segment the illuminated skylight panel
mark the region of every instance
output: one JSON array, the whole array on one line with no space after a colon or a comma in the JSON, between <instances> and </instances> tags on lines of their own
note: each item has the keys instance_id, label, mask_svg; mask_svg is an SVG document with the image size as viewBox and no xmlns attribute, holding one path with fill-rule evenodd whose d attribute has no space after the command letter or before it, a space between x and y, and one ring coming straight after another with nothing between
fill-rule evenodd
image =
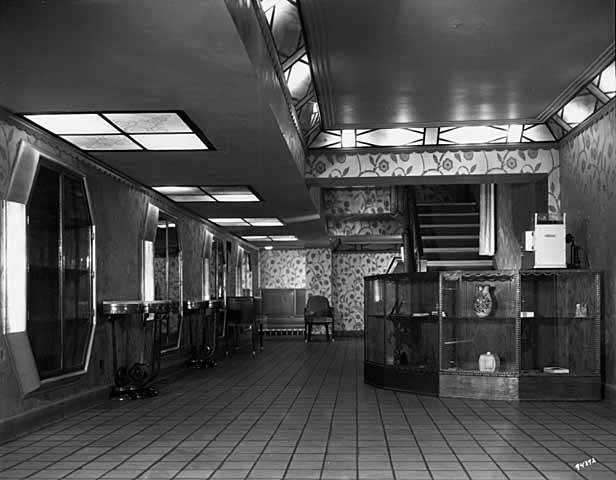
<instances>
[{"instance_id":1,"label":"illuminated skylight panel","mask_svg":"<svg viewBox=\"0 0 616 480\"><path fill-rule=\"evenodd\" d=\"M230 227L246 227L250 226L244 219L240 218L208 218L209 221L219 226Z\"/></svg>"},{"instance_id":2,"label":"illuminated skylight panel","mask_svg":"<svg viewBox=\"0 0 616 480\"><path fill-rule=\"evenodd\" d=\"M85 151L114 151L143 150L141 146L140 146L124 135L63 135L60 137Z\"/></svg>"},{"instance_id":3,"label":"illuminated skylight panel","mask_svg":"<svg viewBox=\"0 0 616 480\"><path fill-rule=\"evenodd\" d=\"M603 71L599 77L598 84L598 88L610 98L613 98L616 94L616 63L613 62L609 65Z\"/></svg>"},{"instance_id":4,"label":"illuminated skylight panel","mask_svg":"<svg viewBox=\"0 0 616 480\"><path fill-rule=\"evenodd\" d=\"M198 195L203 193L198 187L190 186L159 186L152 188L162 194L169 195Z\"/></svg>"},{"instance_id":5,"label":"illuminated skylight panel","mask_svg":"<svg viewBox=\"0 0 616 480\"><path fill-rule=\"evenodd\" d=\"M211 148L182 118L178 113L172 112L116 113L85 113L25 114L25 118L68 141L81 149L91 151L148 150L165 150L169 151L192 150L207 150Z\"/></svg>"},{"instance_id":6,"label":"illuminated skylight panel","mask_svg":"<svg viewBox=\"0 0 616 480\"><path fill-rule=\"evenodd\" d=\"M117 129L98 114L90 113L85 113L81 114L40 114L24 115L24 117L51 132L58 135L69 135L73 134L84 135L117 134L121 134Z\"/></svg>"},{"instance_id":7,"label":"illuminated skylight panel","mask_svg":"<svg viewBox=\"0 0 616 480\"><path fill-rule=\"evenodd\" d=\"M203 186L202 189L217 201L222 202L259 202L260 200L250 189L244 186Z\"/></svg>"},{"instance_id":8,"label":"illuminated skylight panel","mask_svg":"<svg viewBox=\"0 0 616 480\"><path fill-rule=\"evenodd\" d=\"M341 136L340 131L321 131L317 136L311 144L311 148L341 148Z\"/></svg>"},{"instance_id":9,"label":"illuminated skylight panel","mask_svg":"<svg viewBox=\"0 0 616 480\"><path fill-rule=\"evenodd\" d=\"M298 241L299 239L294 235L271 235L265 236L251 235L249 236L242 236L241 238L247 241L260 242L283 242Z\"/></svg>"},{"instance_id":10,"label":"illuminated skylight panel","mask_svg":"<svg viewBox=\"0 0 616 480\"><path fill-rule=\"evenodd\" d=\"M177 113L169 112L165 113L111 113L102 115L126 133L133 134L158 133L193 133L191 129L180 117Z\"/></svg>"},{"instance_id":11,"label":"illuminated skylight panel","mask_svg":"<svg viewBox=\"0 0 616 480\"><path fill-rule=\"evenodd\" d=\"M376 146L398 146L411 145L423 142L423 131L418 129L396 128L389 129L378 129L365 132L367 133L358 134L357 142L361 142Z\"/></svg>"},{"instance_id":12,"label":"illuminated skylight panel","mask_svg":"<svg viewBox=\"0 0 616 480\"><path fill-rule=\"evenodd\" d=\"M231 227L255 227L278 226L282 226L284 225L279 219L275 218L209 218L208 220L220 226Z\"/></svg>"},{"instance_id":13,"label":"illuminated skylight panel","mask_svg":"<svg viewBox=\"0 0 616 480\"><path fill-rule=\"evenodd\" d=\"M207 150L208 148L195 133L188 134L143 134L131 135L132 138L149 150Z\"/></svg>"},{"instance_id":14,"label":"illuminated skylight panel","mask_svg":"<svg viewBox=\"0 0 616 480\"><path fill-rule=\"evenodd\" d=\"M305 56L300 60L293 64L285 73L286 82L292 97L295 101L303 98L307 95L311 85L311 75L310 68L307 62L307 57Z\"/></svg>"},{"instance_id":15,"label":"illuminated skylight panel","mask_svg":"<svg viewBox=\"0 0 616 480\"><path fill-rule=\"evenodd\" d=\"M202 194L200 195L167 195L170 199L176 202L184 202L188 203L205 202L215 202L215 200L208 195Z\"/></svg>"},{"instance_id":16,"label":"illuminated skylight panel","mask_svg":"<svg viewBox=\"0 0 616 480\"><path fill-rule=\"evenodd\" d=\"M518 143L522 141L522 134L524 126L517 124L513 124L508 127L507 139L507 143Z\"/></svg>"},{"instance_id":17,"label":"illuminated skylight panel","mask_svg":"<svg viewBox=\"0 0 616 480\"><path fill-rule=\"evenodd\" d=\"M256 241L254 242L263 241L271 241L270 237L269 236L257 235L251 235L249 236L242 236L241 238L247 241Z\"/></svg>"},{"instance_id":18,"label":"illuminated skylight panel","mask_svg":"<svg viewBox=\"0 0 616 480\"><path fill-rule=\"evenodd\" d=\"M554 136L548 127L544 124L538 124L536 125L528 125L524 126L524 129L522 141L527 142L529 141L534 142L548 142L555 141Z\"/></svg>"},{"instance_id":19,"label":"illuminated skylight panel","mask_svg":"<svg viewBox=\"0 0 616 480\"><path fill-rule=\"evenodd\" d=\"M356 135L355 130L342 130L341 133L341 140L342 148L352 148L356 147Z\"/></svg>"},{"instance_id":20,"label":"illuminated skylight panel","mask_svg":"<svg viewBox=\"0 0 616 480\"><path fill-rule=\"evenodd\" d=\"M284 225L279 219L275 218L245 218L245 221L254 227L265 227L282 226Z\"/></svg>"},{"instance_id":21,"label":"illuminated skylight panel","mask_svg":"<svg viewBox=\"0 0 616 480\"><path fill-rule=\"evenodd\" d=\"M271 235L270 238L272 241L277 242L298 241L297 237L293 235Z\"/></svg>"},{"instance_id":22,"label":"illuminated skylight panel","mask_svg":"<svg viewBox=\"0 0 616 480\"><path fill-rule=\"evenodd\" d=\"M582 122L587 118L594 113L597 101L596 96L589 94L583 94L575 97L564 106L560 113L560 115L565 122L573 126L574 126Z\"/></svg>"},{"instance_id":23,"label":"illuminated skylight panel","mask_svg":"<svg viewBox=\"0 0 616 480\"><path fill-rule=\"evenodd\" d=\"M498 143L505 143L507 138L507 126L503 127L497 126L465 126L463 127L456 127L449 129L441 129L440 136L440 143L467 144Z\"/></svg>"}]
</instances>

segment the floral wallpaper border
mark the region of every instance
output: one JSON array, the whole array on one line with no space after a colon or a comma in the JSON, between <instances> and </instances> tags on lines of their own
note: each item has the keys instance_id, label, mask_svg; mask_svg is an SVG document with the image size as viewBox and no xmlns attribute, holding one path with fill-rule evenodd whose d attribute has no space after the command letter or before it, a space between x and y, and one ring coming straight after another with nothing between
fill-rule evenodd
<instances>
[{"instance_id":1,"label":"floral wallpaper border","mask_svg":"<svg viewBox=\"0 0 616 480\"><path fill-rule=\"evenodd\" d=\"M340 178L395 177L490 175L531 174L547 174L550 187L548 202L551 211L560 211L560 166L558 149L516 149L512 150L453 151L382 153L353 153L321 152L306 156L306 176L308 180Z\"/></svg>"}]
</instances>

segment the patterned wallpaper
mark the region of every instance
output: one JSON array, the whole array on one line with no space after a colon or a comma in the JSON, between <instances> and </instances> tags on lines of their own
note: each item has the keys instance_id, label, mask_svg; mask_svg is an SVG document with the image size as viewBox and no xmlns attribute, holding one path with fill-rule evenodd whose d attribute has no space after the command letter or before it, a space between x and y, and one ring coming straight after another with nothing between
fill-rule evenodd
<instances>
[{"instance_id":1,"label":"patterned wallpaper","mask_svg":"<svg viewBox=\"0 0 616 480\"><path fill-rule=\"evenodd\" d=\"M60 161L69 168L78 172L86 177L96 228L97 284L97 301L108 300L134 300L140 297L141 259L141 241L147 204L152 202L177 217L181 235L185 271L183 280L185 292L200 293L201 259L205 225L189 217L172 202L167 202L156 196L150 196L137 185L127 180L119 178L63 143L39 131L27 127L9 115L0 112L0 198L6 198L9 177L21 140L31 144L49 158ZM65 385L41 394L35 393L26 398L22 398L10 356L5 347L5 341L0 334L0 419L26 412L81 393L108 386L112 382L110 325L107 319L99 317L95 332L90 367L86 374ZM120 357L133 355L144 345L142 320L138 318L128 322L131 341L127 346L120 349ZM185 329L181 353L164 356L162 368L182 361L188 353ZM4 268L0 257L0 271ZM102 360L105 368L100 367Z\"/></svg>"},{"instance_id":2,"label":"patterned wallpaper","mask_svg":"<svg viewBox=\"0 0 616 480\"><path fill-rule=\"evenodd\" d=\"M393 219L389 220L383 219L361 219L353 220L327 219L328 234L336 236L359 235L401 235L402 231L402 225L400 221Z\"/></svg>"},{"instance_id":3,"label":"patterned wallpaper","mask_svg":"<svg viewBox=\"0 0 616 480\"><path fill-rule=\"evenodd\" d=\"M358 153L348 154L329 151L308 155L306 161L306 178L311 179L407 176L415 177L422 176L449 176L515 174L548 174L550 187L549 204L553 211L560 210L560 192L559 151L555 149L520 149L518 150L452 151L397 153Z\"/></svg>"},{"instance_id":4,"label":"patterned wallpaper","mask_svg":"<svg viewBox=\"0 0 616 480\"><path fill-rule=\"evenodd\" d=\"M364 276L385 273L394 255L381 253L334 253L332 270L334 294L334 308L336 316L336 330L363 330L364 326Z\"/></svg>"},{"instance_id":5,"label":"patterned wallpaper","mask_svg":"<svg viewBox=\"0 0 616 480\"><path fill-rule=\"evenodd\" d=\"M296 250L289 249L285 250L263 250L259 252L260 288L306 288L306 255L305 250Z\"/></svg>"},{"instance_id":6,"label":"patterned wallpaper","mask_svg":"<svg viewBox=\"0 0 616 480\"><path fill-rule=\"evenodd\" d=\"M567 230L573 234L576 242L586 253L591 267L603 271L603 287L605 334L605 347L606 383L611 385L610 393L616 400L616 251L614 247L616 239L616 108L613 104L611 110L601 119L593 123L580 133L571 138L567 138L561 145L561 178L563 211L567 212Z\"/></svg>"},{"instance_id":7,"label":"patterned wallpaper","mask_svg":"<svg viewBox=\"0 0 616 480\"><path fill-rule=\"evenodd\" d=\"M325 214L329 216L331 215L354 214L368 214L387 213L391 212L394 189L389 187L360 187L358 188L346 188L324 189L323 195Z\"/></svg>"},{"instance_id":8,"label":"patterned wallpaper","mask_svg":"<svg viewBox=\"0 0 616 480\"><path fill-rule=\"evenodd\" d=\"M322 295L328 298L332 303L332 252L328 249L305 249L306 259L306 286L308 295Z\"/></svg>"}]
</instances>

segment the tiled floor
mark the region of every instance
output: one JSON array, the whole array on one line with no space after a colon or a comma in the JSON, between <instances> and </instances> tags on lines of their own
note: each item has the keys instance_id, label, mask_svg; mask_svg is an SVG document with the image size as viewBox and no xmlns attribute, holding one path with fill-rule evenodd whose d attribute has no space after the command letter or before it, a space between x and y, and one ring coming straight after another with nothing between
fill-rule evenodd
<instances>
[{"instance_id":1,"label":"tiled floor","mask_svg":"<svg viewBox=\"0 0 616 480\"><path fill-rule=\"evenodd\" d=\"M240 352L215 369L189 372L174 382L160 385L161 395L153 399L122 403L107 402L0 447L0 478L104 479L399 479L616 479L616 409L608 403L511 403L440 399L379 390L363 384L361 359L363 347L361 339L341 339L334 344L316 342L306 345L300 339L268 340L264 351L254 359ZM576 471L575 464L592 458L597 462Z\"/></svg>"}]
</instances>

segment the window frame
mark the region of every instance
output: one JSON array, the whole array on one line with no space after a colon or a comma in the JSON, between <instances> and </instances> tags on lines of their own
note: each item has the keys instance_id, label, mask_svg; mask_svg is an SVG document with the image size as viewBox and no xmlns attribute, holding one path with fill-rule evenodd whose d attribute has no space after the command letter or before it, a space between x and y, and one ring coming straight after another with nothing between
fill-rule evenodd
<instances>
[{"instance_id":1,"label":"window frame","mask_svg":"<svg viewBox=\"0 0 616 480\"><path fill-rule=\"evenodd\" d=\"M63 311L64 289L64 272L66 268L64 260L64 247L62 239L64 227L63 208L63 178L67 177L80 183L84 190L86 205L88 210L90 242L89 241L90 257L89 274L90 284L89 307L90 329L82 364L79 368L68 371L61 367L59 373L45 378L41 378L40 367L35 362L41 385L42 386L61 380L78 376L87 373L90 363L97 323L96 308L96 235L95 217L86 176L65 164L43 153L39 153L29 189L25 198L24 209L26 224L25 237L26 259L26 321L24 331L29 339L28 325L30 314L30 307L28 295L30 280L30 259L28 253L29 249L28 240L30 219L29 206L35 184L42 166L59 174L60 201L58 205L59 209L59 235L58 239L59 247L58 253L59 261L59 284L58 288L59 306L59 320L63 329L65 320ZM61 364L64 360L64 349L61 353ZM32 344L29 345L33 355Z\"/></svg>"}]
</instances>

